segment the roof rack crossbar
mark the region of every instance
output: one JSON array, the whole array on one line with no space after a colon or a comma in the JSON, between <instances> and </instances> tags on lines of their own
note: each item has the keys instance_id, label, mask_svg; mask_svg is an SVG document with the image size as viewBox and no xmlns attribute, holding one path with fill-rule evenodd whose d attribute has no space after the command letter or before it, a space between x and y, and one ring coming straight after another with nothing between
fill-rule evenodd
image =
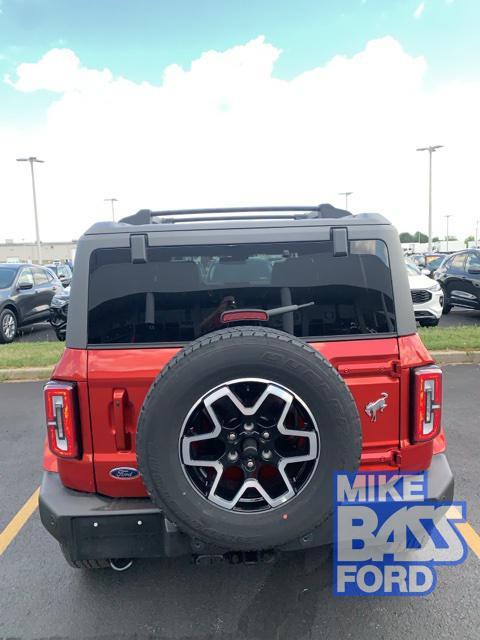
<instances>
[{"instance_id":1,"label":"roof rack crossbar","mask_svg":"<svg viewBox=\"0 0 480 640\"><path fill-rule=\"evenodd\" d=\"M229 217L220 217L217 215L212 215L202 214L201 219L203 221L214 221L218 220L222 221L229 220L239 221L256 220L286 220L312 218L319 218L315 211L313 215L307 212L300 212L287 215L280 213L274 213L270 214L262 213L250 215L236 215ZM183 214L177 218L165 216L162 213L160 223L165 224L179 222L198 222L199 217L195 215Z\"/></svg>"},{"instance_id":2,"label":"roof rack crossbar","mask_svg":"<svg viewBox=\"0 0 480 640\"><path fill-rule=\"evenodd\" d=\"M150 212L152 216L178 215L203 214L238 213L251 213L274 212L295 212L318 211L319 206L305 206L298 205L294 206L270 206L248 207L237 207L215 208L191 209L155 211Z\"/></svg>"},{"instance_id":3,"label":"roof rack crossbar","mask_svg":"<svg viewBox=\"0 0 480 640\"><path fill-rule=\"evenodd\" d=\"M140 210L136 214L123 218L119 222L137 225L151 224L153 218L163 218L162 223L173 223L177 217L185 219L181 221L195 221L197 216L202 216L201 220L218 220L217 214L243 214L245 215L232 215L231 220L270 219L335 218L351 216L350 212L336 208L329 204L320 204L311 206L305 205L283 206L232 207L226 208L209 208L154 211L146 209ZM291 213L291 216L279 215L283 213ZM271 214L254 216L245 214Z\"/></svg>"}]
</instances>

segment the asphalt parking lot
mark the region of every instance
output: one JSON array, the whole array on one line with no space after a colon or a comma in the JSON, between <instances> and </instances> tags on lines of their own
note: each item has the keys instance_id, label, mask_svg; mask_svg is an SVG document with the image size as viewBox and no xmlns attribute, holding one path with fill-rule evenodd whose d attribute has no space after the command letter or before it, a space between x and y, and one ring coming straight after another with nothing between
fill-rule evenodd
<instances>
[{"instance_id":1,"label":"asphalt parking lot","mask_svg":"<svg viewBox=\"0 0 480 640\"><path fill-rule=\"evenodd\" d=\"M52 341L56 341L57 339L53 330L48 322L41 322L43 323L38 323L31 326L20 329L15 341L18 342L33 342Z\"/></svg>"},{"instance_id":2,"label":"asphalt parking lot","mask_svg":"<svg viewBox=\"0 0 480 640\"><path fill-rule=\"evenodd\" d=\"M71 569L64 561L55 542L43 529L36 510L0 558L0 638L148 638L206 640L210 638L253 639L354 638L358 639L409 638L478 638L480 611L478 604L478 586L480 578L480 559L471 552L464 565L440 568L437 590L429 596L420 598L336 598L332 596L330 561L307 562L303 554L287 555L272 565L196 567L185 560L137 562L131 570L121 574L108 570L90 573ZM0 455L0 532L38 487L41 477L41 453L43 437L41 383L0 383L0 427L3 439ZM480 428L478 409L478 384L480 367L473 366L446 366L446 395L445 422L449 444L449 459L456 476L456 499L467 499L469 523L480 532L480 508L478 493Z\"/></svg>"},{"instance_id":3,"label":"asphalt parking lot","mask_svg":"<svg viewBox=\"0 0 480 640\"><path fill-rule=\"evenodd\" d=\"M439 325L441 327L459 326L480 325L480 311L470 310L463 310L458 308L453 310L447 315L442 316Z\"/></svg>"}]
</instances>

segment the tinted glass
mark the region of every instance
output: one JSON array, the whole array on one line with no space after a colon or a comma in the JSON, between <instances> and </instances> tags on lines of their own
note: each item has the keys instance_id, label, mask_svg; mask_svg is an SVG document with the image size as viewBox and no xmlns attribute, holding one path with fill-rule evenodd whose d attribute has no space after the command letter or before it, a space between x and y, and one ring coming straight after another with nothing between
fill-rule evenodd
<instances>
[{"instance_id":1,"label":"tinted glass","mask_svg":"<svg viewBox=\"0 0 480 640\"><path fill-rule=\"evenodd\" d=\"M45 270L38 268L33 268L34 277L35 285L39 286L42 285L47 284L49 283L49 279Z\"/></svg>"},{"instance_id":2,"label":"tinted glass","mask_svg":"<svg viewBox=\"0 0 480 640\"><path fill-rule=\"evenodd\" d=\"M222 319L222 312L234 309L277 309L264 324L303 337L338 336L357 334L381 334L396 331L391 277L385 243L376 241L350 242L351 251L348 257L334 258L332 242L320 242L168 248L148 248L148 263L132 265L130 249L100 249L92 254L90 268L89 301L89 344L181 342L193 340L201 335L226 326ZM279 308L287 305L309 305L304 308L286 313L278 312Z\"/></svg>"},{"instance_id":3,"label":"tinted glass","mask_svg":"<svg viewBox=\"0 0 480 640\"><path fill-rule=\"evenodd\" d=\"M449 266L452 268L456 269L463 270L464 266L465 256L465 254L461 254L454 256L451 261Z\"/></svg>"},{"instance_id":4,"label":"tinted glass","mask_svg":"<svg viewBox=\"0 0 480 640\"><path fill-rule=\"evenodd\" d=\"M32 272L30 268L24 268L21 272L18 280L18 284L29 284L34 285L34 282Z\"/></svg>"},{"instance_id":5,"label":"tinted glass","mask_svg":"<svg viewBox=\"0 0 480 640\"><path fill-rule=\"evenodd\" d=\"M67 278L71 277L71 272L69 267L65 265L66 266L60 266L58 269L58 274L64 276Z\"/></svg>"},{"instance_id":6,"label":"tinted glass","mask_svg":"<svg viewBox=\"0 0 480 640\"><path fill-rule=\"evenodd\" d=\"M9 288L12 284L18 269L11 267L0 267L0 289Z\"/></svg>"},{"instance_id":7,"label":"tinted glass","mask_svg":"<svg viewBox=\"0 0 480 640\"><path fill-rule=\"evenodd\" d=\"M428 264L429 269L433 270L437 269L441 266L445 259L445 256L440 256L429 261Z\"/></svg>"},{"instance_id":8,"label":"tinted glass","mask_svg":"<svg viewBox=\"0 0 480 640\"><path fill-rule=\"evenodd\" d=\"M472 253L468 255L466 265L466 269L480 269L480 254L474 253Z\"/></svg>"}]
</instances>

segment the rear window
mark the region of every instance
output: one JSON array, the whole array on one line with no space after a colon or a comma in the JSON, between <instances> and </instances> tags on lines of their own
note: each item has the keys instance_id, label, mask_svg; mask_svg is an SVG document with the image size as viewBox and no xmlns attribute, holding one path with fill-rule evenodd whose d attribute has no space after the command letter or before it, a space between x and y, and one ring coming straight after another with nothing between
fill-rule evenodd
<instances>
[{"instance_id":1,"label":"rear window","mask_svg":"<svg viewBox=\"0 0 480 640\"><path fill-rule=\"evenodd\" d=\"M147 263L132 264L130 248L100 249L92 253L90 264L88 332L89 343L93 345L109 344L184 343L215 330L232 325L223 323L222 313L231 310L251 309L276 310L263 325L283 330L303 338L318 338L393 333L396 329L392 286L386 246L382 241L350 241L350 254L346 257L333 257L333 247L331 241L235 245L147 248ZM297 310L283 311L289 305L309 305ZM235 324L256 324L249 321Z\"/></svg>"}]
</instances>

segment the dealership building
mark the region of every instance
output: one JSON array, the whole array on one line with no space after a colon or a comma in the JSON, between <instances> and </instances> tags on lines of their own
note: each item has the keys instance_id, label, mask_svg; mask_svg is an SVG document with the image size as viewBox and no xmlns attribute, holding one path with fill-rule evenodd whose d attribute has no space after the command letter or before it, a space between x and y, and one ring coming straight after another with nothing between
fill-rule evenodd
<instances>
[{"instance_id":1,"label":"dealership building","mask_svg":"<svg viewBox=\"0 0 480 640\"><path fill-rule=\"evenodd\" d=\"M25 242L17 243L7 239L4 243L0 243L0 263L13 262L38 263L38 250L35 242ZM41 247L42 263L45 264L57 261L73 260L76 248L76 240L65 242L41 242Z\"/></svg>"}]
</instances>

